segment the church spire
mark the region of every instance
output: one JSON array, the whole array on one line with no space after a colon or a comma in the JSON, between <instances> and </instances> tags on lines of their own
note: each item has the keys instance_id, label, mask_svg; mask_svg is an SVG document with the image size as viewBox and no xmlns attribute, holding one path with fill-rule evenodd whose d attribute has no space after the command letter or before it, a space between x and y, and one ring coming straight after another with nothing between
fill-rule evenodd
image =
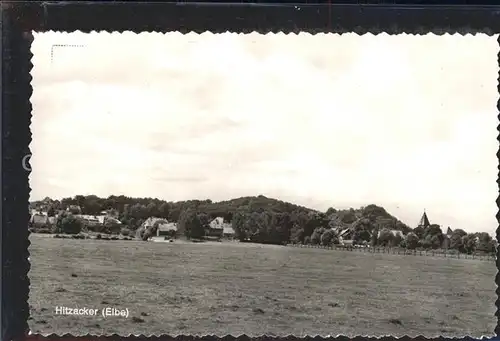
<instances>
[{"instance_id":1,"label":"church spire","mask_svg":"<svg viewBox=\"0 0 500 341\"><path fill-rule=\"evenodd\" d=\"M419 226L419 227L423 227L425 228L429 226L430 226L430 224L429 220L425 211L425 209L424 208L424 212L420 221Z\"/></svg>"}]
</instances>

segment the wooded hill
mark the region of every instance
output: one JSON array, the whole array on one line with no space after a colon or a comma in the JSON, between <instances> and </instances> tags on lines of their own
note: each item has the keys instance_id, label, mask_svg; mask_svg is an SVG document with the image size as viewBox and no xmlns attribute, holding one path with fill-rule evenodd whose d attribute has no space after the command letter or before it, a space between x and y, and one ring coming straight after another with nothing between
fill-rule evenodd
<instances>
[{"instance_id":1,"label":"wooded hill","mask_svg":"<svg viewBox=\"0 0 500 341\"><path fill-rule=\"evenodd\" d=\"M370 205L359 209L339 210L330 207L326 212L322 212L302 206L263 196L243 197L214 203L210 200L195 200L172 202L151 198L134 198L123 196L111 196L107 198L100 198L94 195L84 196L79 195L74 197L55 200L49 198L31 203L32 208L48 211L51 216L62 210L70 209L77 213L92 215L97 215L106 210L122 221L129 229L136 230L149 216L160 217L172 222L178 222L182 213L187 211L206 214L211 219L222 216L226 222L232 222L238 238L264 241L270 238L270 242L277 243L293 241L302 242L318 228L352 229L360 239L369 240L374 229L388 228L402 231L406 233L412 229L388 213L384 208L374 205ZM276 235L271 239L269 235Z\"/></svg>"}]
</instances>

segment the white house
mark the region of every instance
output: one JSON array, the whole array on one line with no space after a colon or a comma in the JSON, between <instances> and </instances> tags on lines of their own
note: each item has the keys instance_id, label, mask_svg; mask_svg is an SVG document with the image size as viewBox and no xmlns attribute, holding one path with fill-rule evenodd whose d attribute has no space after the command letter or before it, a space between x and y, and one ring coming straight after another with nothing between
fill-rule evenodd
<instances>
[{"instance_id":1,"label":"white house","mask_svg":"<svg viewBox=\"0 0 500 341\"><path fill-rule=\"evenodd\" d=\"M167 219L163 218L155 217L150 217L146 219L141 226L145 229L149 228L154 226L156 222L165 223L167 222Z\"/></svg>"},{"instance_id":2,"label":"white house","mask_svg":"<svg viewBox=\"0 0 500 341\"><path fill-rule=\"evenodd\" d=\"M223 236L226 238L233 238L235 234L235 232L231 225L232 224L226 224L229 226L224 226L223 229Z\"/></svg>"},{"instance_id":3,"label":"white house","mask_svg":"<svg viewBox=\"0 0 500 341\"><path fill-rule=\"evenodd\" d=\"M177 224L175 223L160 223L161 224L158 224L157 234L158 238L160 236L175 236L177 231Z\"/></svg>"},{"instance_id":4,"label":"white house","mask_svg":"<svg viewBox=\"0 0 500 341\"><path fill-rule=\"evenodd\" d=\"M398 235L402 238L404 238L404 235L402 231L396 230L390 230L390 231L393 236L397 236ZM377 237L380 237L382 230L379 230L378 233Z\"/></svg>"}]
</instances>

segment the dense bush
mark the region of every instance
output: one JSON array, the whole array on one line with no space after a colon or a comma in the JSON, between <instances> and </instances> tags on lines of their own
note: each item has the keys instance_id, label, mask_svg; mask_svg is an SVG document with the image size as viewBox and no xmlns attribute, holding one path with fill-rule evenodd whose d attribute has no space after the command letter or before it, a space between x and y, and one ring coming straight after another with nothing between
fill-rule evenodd
<instances>
[{"instance_id":1,"label":"dense bush","mask_svg":"<svg viewBox=\"0 0 500 341\"><path fill-rule=\"evenodd\" d=\"M77 234L81 232L83 226L82 222L70 213L68 214L63 214L59 215L56 221L56 227L55 229L57 233L73 234Z\"/></svg>"},{"instance_id":2,"label":"dense bush","mask_svg":"<svg viewBox=\"0 0 500 341\"><path fill-rule=\"evenodd\" d=\"M133 232L128 228L121 228L120 233L121 235L125 236L129 236L133 234Z\"/></svg>"},{"instance_id":3,"label":"dense bush","mask_svg":"<svg viewBox=\"0 0 500 341\"><path fill-rule=\"evenodd\" d=\"M338 242L339 242L337 237L333 230L329 229L329 230L324 231L322 235L321 236L321 244L325 246L330 246L334 244L338 244Z\"/></svg>"}]
</instances>

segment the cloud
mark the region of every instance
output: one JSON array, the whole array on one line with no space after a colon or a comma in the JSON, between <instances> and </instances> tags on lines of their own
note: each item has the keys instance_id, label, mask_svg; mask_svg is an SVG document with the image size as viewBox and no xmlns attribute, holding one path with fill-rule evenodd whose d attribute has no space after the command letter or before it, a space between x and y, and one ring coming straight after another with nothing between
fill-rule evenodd
<instances>
[{"instance_id":1,"label":"cloud","mask_svg":"<svg viewBox=\"0 0 500 341\"><path fill-rule=\"evenodd\" d=\"M226 199L238 196L263 194L324 210L329 207L355 207L372 203L380 204L409 224L414 226L425 207L434 222L471 231L496 229L497 164L496 153L497 49L496 38L483 35L412 36L307 34L291 35L146 33L140 34L36 33L33 45L33 134L30 184L33 198L69 196L84 193L100 195L121 194L179 200L197 198ZM55 44L84 46L53 48Z\"/></svg>"}]
</instances>

